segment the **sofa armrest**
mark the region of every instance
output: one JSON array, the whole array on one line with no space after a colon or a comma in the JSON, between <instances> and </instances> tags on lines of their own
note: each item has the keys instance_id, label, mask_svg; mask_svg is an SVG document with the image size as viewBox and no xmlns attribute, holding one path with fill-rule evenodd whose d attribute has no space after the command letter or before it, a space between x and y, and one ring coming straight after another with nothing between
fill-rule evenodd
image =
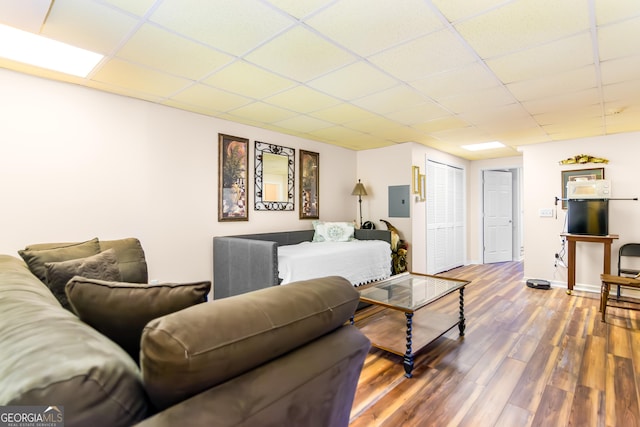
<instances>
[{"instance_id":1,"label":"sofa armrest","mask_svg":"<svg viewBox=\"0 0 640 427\"><path fill-rule=\"evenodd\" d=\"M278 284L278 261L277 250L278 246L276 242L232 237L213 237L214 284L213 299L220 299L249 292Z\"/></svg>"},{"instance_id":2,"label":"sofa armrest","mask_svg":"<svg viewBox=\"0 0 640 427\"><path fill-rule=\"evenodd\" d=\"M345 278L333 276L292 283L264 289L232 297L201 304L155 319L148 323L142 335L140 363L145 389L153 402L160 410L253 369L340 327L354 314L360 295Z\"/></svg>"},{"instance_id":3,"label":"sofa armrest","mask_svg":"<svg viewBox=\"0 0 640 427\"><path fill-rule=\"evenodd\" d=\"M274 360L200 393L165 410L142 422L138 427L172 427L178 425L225 427L283 426L332 427L347 427L360 373L370 346L369 340L354 326L346 325Z\"/></svg>"}]
</instances>

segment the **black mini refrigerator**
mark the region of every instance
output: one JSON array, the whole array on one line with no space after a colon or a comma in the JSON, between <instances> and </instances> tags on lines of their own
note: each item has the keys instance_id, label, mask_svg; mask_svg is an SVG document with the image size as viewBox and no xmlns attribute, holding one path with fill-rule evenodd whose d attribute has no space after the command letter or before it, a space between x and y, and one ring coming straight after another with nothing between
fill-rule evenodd
<instances>
[{"instance_id":1,"label":"black mini refrigerator","mask_svg":"<svg viewBox=\"0 0 640 427\"><path fill-rule=\"evenodd\" d=\"M591 235L604 236L609 234L608 227L608 199L568 199L567 226L567 232L571 234Z\"/></svg>"}]
</instances>

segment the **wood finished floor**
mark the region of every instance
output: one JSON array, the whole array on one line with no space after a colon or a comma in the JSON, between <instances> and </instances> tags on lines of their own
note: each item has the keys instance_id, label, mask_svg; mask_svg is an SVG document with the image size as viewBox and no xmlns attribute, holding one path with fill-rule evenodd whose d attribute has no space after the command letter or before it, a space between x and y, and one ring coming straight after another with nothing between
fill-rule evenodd
<instances>
[{"instance_id":1,"label":"wood finished floor","mask_svg":"<svg viewBox=\"0 0 640 427\"><path fill-rule=\"evenodd\" d=\"M422 350L416 357L413 379L405 379L401 357L373 348L369 351L359 382L351 415L350 427L379 426L399 427L424 426L640 426L639 394L640 372L640 316L638 311L608 307L606 323L602 323L599 311L599 294L575 292L570 297L563 289L539 290L528 288L524 283L521 262L466 266L441 274L448 277L471 280L465 291L466 333L460 339L457 327ZM455 314L458 309L458 292L438 302L438 309ZM376 308L367 308L357 314L356 321L372 312Z\"/></svg>"}]
</instances>

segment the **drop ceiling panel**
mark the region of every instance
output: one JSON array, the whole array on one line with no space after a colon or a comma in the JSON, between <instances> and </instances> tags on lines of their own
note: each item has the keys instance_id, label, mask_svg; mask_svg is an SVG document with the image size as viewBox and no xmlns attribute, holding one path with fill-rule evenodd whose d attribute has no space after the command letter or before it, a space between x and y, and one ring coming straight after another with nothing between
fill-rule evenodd
<instances>
[{"instance_id":1,"label":"drop ceiling panel","mask_svg":"<svg viewBox=\"0 0 640 427\"><path fill-rule=\"evenodd\" d=\"M301 19L324 6L333 2L332 0L307 0L303 1L297 0L269 0L270 3L297 19Z\"/></svg>"},{"instance_id":2,"label":"drop ceiling panel","mask_svg":"<svg viewBox=\"0 0 640 427\"><path fill-rule=\"evenodd\" d=\"M408 81L417 80L429 75L458 68L474 63L477 59L475 55L467 49L453 33L447 30L443 30L428 35L370 57L370 61L396 77Z\"/></svg>"},{"instance_id":3,"label":"drop ceiling panel","mask_svg":"<svg viewBox=\"0 0 640 427\"><path fill-rule=\"evenodd\" d=\"M396 121L401 124L410 126L413 125L420 124L433 119L446 117L452 114L442 108L437 104L432 102L428 102L412 107L403 109L386 115L389 118Z\"/></svg>"},{"instance_id":4,"label":"drop ceiling panel","mask_svg":"<svg viewBox=\"0 0 640 427\"><path fill-rule=\"evenodd\" d=\"M398 125L395 121L388 120L382 117L374 117L374 118L358 120L352 122L344 123L344 126L353 129L363 132L368 133L375 134L379 132L385 131L389 129L394 129L398 127Z\"/></svg>"},{"instance_id":5,"label":"drop ceiling panel","mask_svg":"<svg viewBox=\"0 0 640 427\"><path fill-rule=\"evenodd\" d=\"M476 0L472 1L466 0L432 0L432 2L450 22L455 22L464 19L469 18L500 6L505 3L505 0Z\"/></svg>"},{"instance_id":6,"label":"drop ceiling panel","mask_svg":"<svg viewBox=\"0 0 640 427\"><path fill-rule=\"evenodd\" d=\"M219 52L154 26L148 24L141 27L118 52L118 57L150 67L164 70L172 74L194 80L198 80L215 70L232 61L233 57Z\"/></svg>"},{"instance_id":7,"label":"drop ceiling panel","mask_svg":"<svg viewBox=\"0 0 640 427\"><path fill-rule=\"evenodd\" d=\"M254 102L252 103L230 111L229 114L240 117L244 119L249 119L263 123L274 123L289 118L294 117L297 113L261 102Z\"/></svg>"},{"instance_id":8,"label":"drop ceiling panel","mask_svg":"<svg viewBox=\"0 0 640 427\"><path fill-rule=\"evenodd\" d=\"M330 141L351 140L364 135L362 132L356 131L352 129L346 128L342 126L331 126L308 132L312 135L322 139Z\"/></svg>"},{"instance_id":9,"label":"drop ceiling panel","mask_svg":"<svg viewBox=\"0 0 640 427\"><path fill-rule=\"evenodd\" d=\"M328 122L304 115L299 115L294 117L293 117L279 121L274 123L274 125L284 128L299 132L307 133L316 130L329 127L332 125Z\"/></svg>"},{"instance_id":10,"label":"drop ceiling panel","mask_svg":"<svg viewBox=\"0 0 640 427\"><path fill-rule=\"evenodd\" d=\"M610 23L627 19L631 16L640 16L640 10L638 7L638 2L635 0L618 0L614 1L608 0L594 0L595 8L596 21L599 26L605 25Z\"/></svg>"},{"instance_id":11,"label":"drop ceiling panel","mask_svg":"<svg viewBox=\"0 0 640 427\"><path fill-rule=\"evenodd\" d=\"M244 96L256 99L262 99L280 92L294 86L295 82L284 78L242 61L236 61L202 81L211 86L222 88Z\"/></svg>"},{"instance_id":12,"label":"drop ceiling panel","mask_svg":"<svg viewBox=\"0 0 640 427\"><path fill-rule=\"evenodd\" d=\"M561 73L543 78L517 82L506 85L510 92L520 101L524 101L554 96L565 93L572 93L597 87L596 75L596 71L593 66L583 67L583 68Z\"/></svg>"},{"instance_id":13,"label":"drop ceiling panel","mask_svg":"<svg viewBox=\"0 0 640 427\"><path fill-rule=\"evenodd\" d=\"M465 94L439 100L440 104L452 112L459 113L492 107L511 104L516 102L514 98L508 90L501 86L494 87L474 92L470 92Z\"/></svg>"},{"instance_id":14,"label":"drop ceiling panel","mask_svg":"<svg viewBox=\"0 0 640 427\"><path fill-rule=\"evenodd\" d=\"M522 102L525 109L533 115L538 114L561 111L599 104L600 102L600 92L596 89L590 89L584 91L545 98Z\"/></svg>"},{"instance_id":15,"label":"drop ceiling panel","mask_svg":"<svg viewBox=\"0 0 640 427\"><path fill-rule=\"evenodd\" d=\"M417 129L430 134L449 129L457 129L467 127L470 125L468 122L458 117L451 116L449 117L441 118L424 122L416 125L411 126Z\"/></svg>"},{"instance_id":16,"label":"drop ceiling panel","mask_svg":"<svg viewBox=\"0 0 640 427\"><path fill-rule=\"evenodd\" d=\"M598 35L600 59L604 61L615 58L630 56L636 56L640 54L637 42L640 38L640 18L635 18L618 24L614 24L599 28Z\"/></svg>"},{"instance_id":17,"label":"drop ceiling panel","mask_svg":"<svg viewBox=\"0 0 640 427\"><path fill-rule=\"evenodd\" d=\"M538 124L543 125L558 124L566 122L570 123L578 121L582 118L587 118L591 120L595 118L601 117L603 109L602 104L594 104L587 106L582 106L578 108L572 108L564 109L559 111L536 114L533 118Z\"/></svg>"},{"instance_id":18,"label":"drop ceiling panel","mask_svg":"<svg viewBox=\"0 0 640 427\"><path fill-rule=\"evenodd\" d=\"M425 136L424 132L409 127L405 127L397 126L396 128L392 128L386 129L376 132L376 136L386 139L395 143L402 143L406 142L417 141Z\"/></svg>"},{"instance_id":19,"label":"drop ceiling panel","mask_svg":"<svg viewBox=\"0 0 640 427\"><path fill-rule=\"evenodd\" d=\"M591 36L588 32L577 35L497 58L487 60L487 65L503 83L510 83L553 75L557 73L582 67L590 64L594 64L595 60L593 53Z\"/></svg>"},{"instance_id":20,"label":"drop ceiling panel","mask_svg":"<svg viewBox=\"0 0 640 427\"><path fill-rule=\"evenodd\" d=\"M252 102L247 98L220 90L203 84L194 84L184 90L173 96L171 98L176 101L220 112L227 112Z\"/></svg>"},{"instance_id":21,"label":"drop ceiling panel","mask_svg":"<svg viewBox=\"0 0 640 427\"><path fill-rule=\"evenodd\" d=\"M375 119L380 116L350 104L339 104L334 106L309 113L309 115L323 120L338 124L366 119Z\"/></svg>"},{"instance_id":22,"label":"drop ceiling panel","mask_svg":"<svg viewBox=\"0 0 640 427\"><path fill-rule=\"evenodd\" d=\"M600 63L600 67L602 79L602 84L605 85L637 79L639 75L638 70L640 70L640 54L639 56L635 56L605 61Z\"/></svg>"},{"instance_id":23,"label":"drop ceiling panel","mask_svg":"<svg viewBox=\"0 0 640 427\"><path fill-rule=\"evenodd\" d=\"M310 31L301 27L296 27L258 48L246 56L246 60L284 76L300 82L305 82L355 61L356 58L347 52L326 41Z\"/></svg>"},{"instance_id":24,"label":"drop ceiling panel","mask_svg":"<svg viewBox=\"0 0 640 427\"><path fill-rule=\"evenodd\" d=\"M267 98L263 101L283 108L306 113L330 107L339 104L338 100L329 96L313 90L304 86L296 86L296 87Z\"/></svg>"},{"instance_id":25,"label":"drop ceiling panel","mask_svg":"<svg viewBox=\"0 0 640 427\"><path fill-rule=\"evenodd\" d=\"M26 31L34 33L39 33L42 25L46 18L51 4L53 0L23 0L19 1L0 1L0 23L7 25Z\"/></svg>"},{"instance_id":26,"label":"drop ceiling panel","mask_svg":"<svg viewBox=\"0 0 640 427\"><path fill-rule=\"evenodd\" d=\"M470 44L481 57L486 59L515 52L575 34L589 29L589 11L585 4L584 0L566 0L559 2L555 0L524 0L510 2L501 7L492 10L484 14L456 24L455 27L466 41Z\"/></svg>"},{"instance_id":27,"label":"drop ceiling panel","mask_svg":"<svg viewBox=\"0 0 640 427\"><path fill-rule=\"evenodd\" d=\"M441 73L433 74L425 78L411 81L410 85L419 91L432 98L437 100L487 88L497 86L500 82L490 70L479 62L476 62L468 66Z\"/></svg>"},{"instance_id":28,"label":"drop ceiling panel","mask_svg":"<svg viewBox=\"0 0 640 427\"><path fill-rule=\"evenodd\" d=\"M384 114L424 104L427 100L425 97L410 88L406 86L397 86L378 93L359 99L353 102L356 105L375 113Z\"/></svg>"},{"instance_id":29,"label":"drop ceiling panel","mask_svg":"<svg viewBox=\"0 0 640 427\"><path fill-rule=\"evenodd\" d=\"M151 7L157 0L138 0L134 1L128 0L105 0L105 4L106 3L113 5L121 9L134 14L138 16L143 16Z\"/></svg>"},{"instance_id":30,"label":"drop ceiling panel","mask_svg":"<svg viewBox=\"0 0 640 427\"><path fill-rule=\"evenodd\" d=\"M614 102L623 103L627 102L627 105L620 105L620 107L625 107L631 105L638 105L636 100L640 98L640 80L633 80L626 82L603 86L603 96L604 100L610 103Z\"/></svg>"},{"instance_id":31,"label":"drop ceiling panel","mask_svg":"<svg viewBox=\"0 0 640 427\"><path fill-rule=\"evenodd\" d=\"M41 33L56 40L65 42L84 49L103 54L112 53L137 25L137 21L133 17L118 12L112 8L95 2L82 0L56 0Z\"/></svg>"},{"instance_id":32,"label":"drop ceiling panel","mask_svg":"<svg viewBox=\"0 0 640 427\"><path fill-rule=\"evenodd\" d=\"M401 1L375 0L349 0L351 1L334 2L334 4L306 21L308 25L324 34L338 43L356 53L365 57L429 33L443 28L443 24L423 0L405 0Z\"/></svg>"},{"instance_id":33,"label":"drop ceiling panel","mask_svg":"<svg viewBox=\"0 0 640 427\"><path fill-rule=\"evenodd\" d=\"M398 81L387 74L380 71L371 65L363 61L359 61L325 75L309 82L309 86L344 100L351 100L375 93L398 84Z\"/></svg>"},{"instance_id":34,"label":"drop ceiling panel","mask_svg":"<svg viewBox=\"0 0 640 427\"><path fill-rule=\"evenodd\" d=\"M112 59L100 68L93 77L93 80L126 89L130 89L135 92L162 97L168 97L191 83L189 80L162 73L117 59Z\"/></svg>"},{"instance_id":35,"label":"drop ceiling panel","mask_svg":"<svg viewBox=\"0 0 640 427\"><path fill-rule=\"evenodd\" d=\"M165 27L233 55L240 55L271 38L292 24L292 20L273 9L256 0L214 1L188 0L164 0L151 16L151 20Z\"/></svg>"}]
</instances>

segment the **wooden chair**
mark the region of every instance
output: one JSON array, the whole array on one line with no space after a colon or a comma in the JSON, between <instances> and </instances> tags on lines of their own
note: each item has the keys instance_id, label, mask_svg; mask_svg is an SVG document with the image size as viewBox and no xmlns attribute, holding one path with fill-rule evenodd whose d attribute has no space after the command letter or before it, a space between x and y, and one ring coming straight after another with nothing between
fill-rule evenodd
<instances>
[{"instance_id":1,"label":"wooden chair","mask_svg":"<svg viewBox=\"0 0 640 427\"><path fill-rule=\"evenodd\" d=\"M610 289L610 285L617 285L619 290L621 286L634 289L640 289L640 280L630 277L616 276L608 274L601 274L601 279L602 283L601 290L600 306L600 310L602 314L602 321L605 322L606 309L608 301Z\"/></svg>"},{"instance_id":2,"label":"wooden chair","mask_svg":"<svg viewBox=\"0 0 640 427\"><path fill-rule=\"evenodd\" d=\"M636 277L640 272L640 244L636 243L628 243L622 245L619 250L618 257L618 276L629 277ZM618 285L616 297L619 299L621 295L621 289ZM632 258L637 258L636 262L634 263Z\"/></svg>"}]
</instances>

